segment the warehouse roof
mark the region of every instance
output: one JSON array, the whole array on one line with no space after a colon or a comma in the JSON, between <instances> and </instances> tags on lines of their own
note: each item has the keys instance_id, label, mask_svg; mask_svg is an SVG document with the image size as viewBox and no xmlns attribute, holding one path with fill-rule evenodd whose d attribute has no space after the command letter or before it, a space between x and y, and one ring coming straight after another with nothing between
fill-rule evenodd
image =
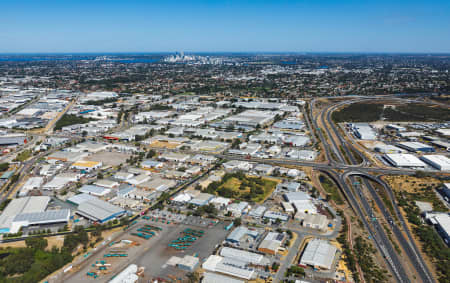
<instances>
[{"instance_id":1,"label":"warehouse roof","mask_svg":"<svg viewBox=\"0 0 450 283\"><path fill-rule=\"evenodd\" d=\"M0 217L0 231L5 232L9 232L9 229L15 217L20 214L26 213L41 212L45 210L51 198L47 196L34 196L32 197L26 197L13 199L4 210Z\"/></svg>"},{"instance_id":2,"label":"warehouse roof","mask_svg":"<svg viewBox=\"0 0 450 283\"><path fill-rule=\"evenodd\" d=\"M34 224L50 222L58 221L69 220L68 219L70 215L70 209L63 209L61 210L51 210L39 212L25 213L20 214L15 217L13 221L16 222L23 222L21 221L27 222L30 224Z\"/></svg>"},{"instance_id":3,"label":"warehouse roof","mask_svg":"<svg viewBox=\"0 0 450 283\"><path fill-rule=\"evenodd\" d=\"M256 264L260 264L264 261L264 257L263 255L238 249L228 247L224 247L220 252L220 255L224 257L242 261L248 263Z\"/></svg>"},{"instance_id":4,"label":"warehouse roof","mask_svg":"<svg viewBox=\"0 0 450 283\"><path fill-rule=\"evenodd\" d=\"M301 258L301 264L322 267L320 268L330 269L334 260L335 255L337 248L324 240L318 239L312 239L308 244L305 249Z\"/></svg>"},{"instance_id":5,"label":"warehouse roof","mask_svg":"<svg viewBox=\"0 0 450 283\"><path fill-rule=\"evenodd\" d=\"M73 203L77 205L81 204L81 203L89 200L96 199L96 197L86 193L82 193L73 196L66 200L69 202Z\"/></svg>"},{"instance_id":6,"label":"warehouse roof","mask_svg":"<svg viewBox=\"0 0 450 283\"><path fill-rule=\"evenodd\" d=\"M202 283L244 283L245 281L237 279L227 276L209 272L205 272L203 275L203 278Z\"/></svg>"},{"instance_id":7,"label":"warehouse roof","mask_svg":"<svg viewBox=\"0 0 450 283\"><path fill-rule=\"evenodd\" d=\"M98 196L103 196L109 193L111 190L106 188L94 185L83 185L79 190L79 192L86 193Z\"/></svg>"},{"instance_id":8,"label":"warehouse roof","mask_svg":"<svg viewBox=\"0 0 450 283\"><path fill-rule=\"evenodd\" d=\"M388 161L395 166L402 167L424 167L426 166L424 162L423 162L415 156L411 154L387 154L385 155Z\"/></svg>"},{"instance_id":9,"label":"warehouse roof","mask_svg":"<svg viewBox=\"0 0 450 283\"><path fill-rule=\"evenodd\" d=\"M113 205L109 203L96 198L96 199L89 200L82 203L78 206L78 213L94 221L98 221L103 222L125 213L125 211L119 207Z\"/></svg>"},{"instance_id":10,"label":"warehouse roof","mask_svg":"<svg viewBox=\"0 0 450 283\"><path fill-rule=\"evenodd\" d=\"M421 157L422 160L430 164L440 170L450 170L450 159L447 157L443 155L425 155Z\"/></svg>"}]
</instances>

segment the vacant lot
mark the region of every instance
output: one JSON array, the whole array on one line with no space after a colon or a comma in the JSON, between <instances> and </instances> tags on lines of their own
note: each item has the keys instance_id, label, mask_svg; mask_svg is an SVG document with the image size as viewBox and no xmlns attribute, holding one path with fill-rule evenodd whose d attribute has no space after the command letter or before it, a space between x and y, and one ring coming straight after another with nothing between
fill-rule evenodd
<instances>
[{"instance_id":1,"label":"vacant lot","mask_svg":"<svg viewBox=\"0 0 450 283\"><path fill-rule=\"evenodd\" d=\"M213 182L209 184L206 190L209 193L214 193L224 197L256 202L261 202L272 193L276 186L281 181L265 177L261 177L249 176L239 172L235 173L226 173L220 182Z\"/></svg>"},{"instance_id":2,"label":"vacant lot","mask_svg":"<svg viewBox=\"0 0 450 283\"><path fill-rule=\"evenodd\" d=\"M130 157L130 154L112 151L100 151L102 152L95 153L92 155L86 158L85 159L89 161L97 161L102 162L103 165L113 166L117 166L121 164L125 164L127 159Z\"/></svg>"}]
</instances>

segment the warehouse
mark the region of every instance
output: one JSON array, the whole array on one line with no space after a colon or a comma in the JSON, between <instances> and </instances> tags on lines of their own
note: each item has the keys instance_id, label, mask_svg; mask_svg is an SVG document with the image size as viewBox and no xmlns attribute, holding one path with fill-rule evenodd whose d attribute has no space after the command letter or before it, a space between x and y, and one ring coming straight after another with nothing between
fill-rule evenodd
<instances>
[{"instance_id":1,"label":"warehouse","mask_svg":"<svg viewBox=\"0 0 450 283\"><path fill-rule=\"evenodd\" d=\"M386 126L386 129L391 130L398 131L396 132L401 132L406 131L406 128L405 127L393 124L390 124Z\"/></svg>"},{"instance_id":2,"label":"warehouse","mask_svg":"<svg viewBox=\"0 0 450 283\"><path fill-rule=\"evenodd\" d=\"M362 140L376 140L377 136L377 135L373 128L367 123L357 123L353 124L350 124L352 129L355 136Z\"/></svg>"},{"instance_id":3,"label":"warehouse","mask_svg":"<svg viewBox=\"0 0 450 283\"><path fill-rule=\"evenodd\" d=\"M285 222L289 220L289 215L287 215L283 213L275 211L267 210L264 214L264 218L274 222L278 221L282 221Z\"/></svg>"},{"instance_id":4,"label":"warehouse","mask_svg":"<svg viewBox=\"0 0 450 283\"><path fill-rule=\"evenodd\" d=\"M76 213L92 221L102 223L118 218L126 213L126 211L122 209L107 202L103 201L99 199L93 199L91 200L85 201L80 204Z\"/></svg>"},{"instance_id":5,"label":"warehouse","mask_svg":"<svg viewBox=\"0 0 450 283\"><path fill-rule=\"evenodd\" d=\"M31 190L35 189L39 189L42 185L44 180L43 177L32 177L27 180L27 181L22 187L19 192L19 197L22 197L27 195Z\"/></svg>"},{"instance_id":6,"label":"warehouse","mask_svg":"<svg viewBox=\"0 0 450 283\"><path fill-rule=\"evenodd\" d=\"M79 192L88 194L96 196L104 196L111 192L111 190L107 188L102 187L93 185L83 185L79 190Z\"/></svg>"},{"instance_id":7,"label":"warehouse","mask_svg":"<svg viewBox=\"0 0 450 283\"><path fill-rule=\"evenodd\" d=\"M264 111L252 110L248 110L233 116L231 116L223 120L225 123L234 124L253 127L260 126L267 124L273 120L277 114L282 115L283 113L279 111Z\"/></svg>"},{"instance_id":8,"label":"warehouse","mask_svg":"<svg viewBox=\"0 0 450 283\"><path fill-rule=\"evenodd\" d=\"M15 216L11 226L10 233L17 233L22 227L26 227L38 225L44 225L62 223L68 223L70 216L70 209L63 209L61 210L49 210L40 212L22 213Z\"/></svg>"},{"instance_id":9,"label":"warehouse","mask_svg":"<svg viewBox=\"0 0 450 283\"><path fill-rule=\"evenodd\" d=\"M232 215L236 217L240 217L244 212L246 212L249 206L249 203L244 201L237 203L233 203L228 206L227 209L228 212L231 212Z\"/></svg>"},{"instance_id":10,"label":"warehouse","mask_svg":"<svg viewBox=\"0 0 450 283\"><path fill-rule=\"evenodd\" d=\"M382 143L380 142L375 145L374 150L376 152L383 153L387 153L391 154L396 153L403 153L407 152L405 150L400 148L393 145Z\"/></svg>"},{"instance_id":11,"label":"warehouse","mask_svg":"<svg viewBox=\"0 0 450 283\"><path fill-rule=\"evenodd\" d=\"M448 151L450 151L450 143L445 141L438 140L434 140L430 142L432 143L430 144L432 144L440 148L442 148Z\"/></svg>"},{"instance_id":12,"label":"warehouse","mask_svg":"<svg viewBox=\"0 0 450 283\"><path fill-rule=\"evenodd\" d=\"M96 197L92 195L85 193L80 193L82 194L78 194L71 197L66 200L67 202L77 206L83 202L94 199L96 199Z\"/></svg>"},{"instance_id":13,"label":"warehouse","mask_svg":"<svg viewBox=\"0 0 450 283\"><path fill-rule=\"evenodd\" d=\"M436 228L438 232L441 236L448 246L450 246L450 216L447 214L439 214L435 216L434 219L436 222Z\"/></svg>"},{"instance_id":14,"label":"warehouse","mask_svg":"<svg viewBox=\"0 0 450 283\"><path fill-rule=\"evenodd\" d=\"M0 137L0 146L1 146L22 145L26 143L27 143L27 139L26 135L22 134L2 134Z\"/></svg>"},{"instance_id":15,"label":"warehouse","mask_svg":"<svg viewBox=\"0 0 450 283\"><path fill-rule=\"evenodd\" d=\"M46 196L35 196L33 197L25 197L21 198L13 199L3 211L3 212L0 216L0 233L9 233L11 228L12 223L14 219L17 215L31 213L43 212L47 207L50 201L50 197Z\"/></svg>"},{"instance_id":16,"label":"warehouse","mask_svg":"<svg viewBox=\"0 0 450 283\"><path fill-rule=\"evenodd\" d=\"M258 248L258 251L269 254L274 255L277 253L282 244L285 239L285 234L273 232L269 232L262 242L261 243Z\"/></svg>"},{"instance_id":17,"label":"warehouse","mask_svg":"<svg viewBox=\"0 0 450 283\"><path fill-rule=\"evenodd\" d=\"M307 228L316 229L321 231L325 231L327 230L328 220L326 216L321 214L311 214L302 212L298 212L294 217L295 220L300 221L303 227Z\"/></svg>"},{"instance_id":18,"label":"warehouse","mask_svg":"<svg viewBox=\"0 0 450 283\"><path fill-rule=\"evenodd\" d=\"M257 253L249 252L244 250L233 248L227 247L223 247L220 252L220 256L225 257L223 258L228 258L241 261L247 263L247 264L262 265L268 260L266 259L265 259L263 255Z\"/></svg>"},{"instance_id":19,"label":"warehouse","mask_svg":"<svg viewBox=\"0 0 450 283\"><path fill-rule=\"evenodd\" d=\"M384 157L389 163L396 167L413 168L425 168L426 166L427 165L418 158L411 154L386 154Z\"/></svg>"},{"instance_id":20,"label":"warehouse","mask_svg":"<svg viewBox=\"0 0 450 283\"><path fill-rule=\"evenodd\" d=\"M433 152L435 151L433 147L419 142L402 142L398 143L398 146L412 152Z\"/></svg>"},{"instance_id":21,"label":"warehouse","mask_svg":"<svg viewBox=\"0 0 450 283\"><path fill-rule=\"evenodd\" d=\"M252 241L256 240L259 235L259 232L255 230L250 230L246 227L242 226L240 226L235 229L227 236L226 241L234 244L238 244L242 241L246 241L249 239L254 240Z\"/></svg>"},{"instance_id":22,"label":"warehouse","mask_svg":"<svg viewBox=\"0 0 450 283\"><path fill-rule=\"evenodd\" d=\"M205 272L203 275L202 283L245 283L245 281L237 279L227 276L209 272Z\"/></svg>"},{"instance_id":23,"label":"warehouse","mask_svg":"<svg viewBox=\"0 0 450 283\"><path fill-rule=\"evenodd\" d=\"M81 160L83 161L80 161L73 163L71 167L74 169L79 170L81 170L89 172L93 170L95 170L101 167L102 165L102 163L101 162L93 161L87 161Z\"/></svg>"},{"instance_id":24,"label":"warehouse","mask_svg":"<svg viewBox=\"0 0 450 283\"><path fill-rule=\"evenodd\" d=\"M76 148L78 148L82 151L90 152L92 153L96 153L107 149L111 147L111 144L106 143L102 143L90 141L86 141L76 145Z\"/></svg>"},{"instance_id":25,"label":"warehouse","mask_svg":"<svg viewBox=\"0 0 450 283\"><path fill-rule=\"evenodd\" d=\"M435 168L442 171L450 171L450 159L447 157L443 155L425 155L421 157L421 159Z\"/></svg>"},{"instance_id":26,"label":"warehouse","mask_svg":"<svg viewBox=\"0 0 450 283\"><path fill-rule=\"evenodd\" d=\"M255 270L247 265L246 263L238 260L228 259L221 256L214 255L210 255L205 261L202 265L202 268L207 271L220 273L243 279L248 280L255 278L257 274Z\"/></svg>"},{"instance_id":27,"label":"warehouse","mask_svg":"<svg viewBox=\"0 0 450 283\"><path fill-rule=\"evenodd\" d=\"M82 153L63 151L57 151L47 156L47 160L54 160L64 162L75 162L87 156L87 153Z\"/></svg>"},{"instance_id":28,"label":"warehouse","mask_svg":"<svg viewBox=\"0 0 450 283\"><path fill-rule=\"evenodd\" d=\"M311 266L318 269L322 269L331 270L332 266L335 256L337 248L324 240L318 239L312 239L307 245L301 257L300 264L304 266Z\"/></svg>"}]
</instances>

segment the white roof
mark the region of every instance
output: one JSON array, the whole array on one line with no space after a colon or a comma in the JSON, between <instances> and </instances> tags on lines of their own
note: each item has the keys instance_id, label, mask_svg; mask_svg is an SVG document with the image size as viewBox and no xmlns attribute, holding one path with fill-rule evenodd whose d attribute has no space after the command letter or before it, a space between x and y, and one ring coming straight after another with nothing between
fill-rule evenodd
<instances>
[{"instance_id":1,"label":"white roof","mask_svg":"<svg viewBox=\"0 0 450 283\"><path fill-rule=\"evenodd\" d=\"M78 205L82 203L83 202L97 198L94 196L86 193L82 193L73 196L66 200L68 201Z\"/></svg>"},{"instance_id":2,"label":"white roof","mask_svg":"<svg viewBox=\"0 0 450 283\"><path fill-rule=\"evenodd\" d=\"M41 212L45 210L51 198L47 196L34 196L32 197L26 197L13 199L4 210L0 217L0 229L5 228L9 228L15 216L20 214L27 213Z\"/></svg>"},{"instance_id":3,"label":"white roof","mask_svg":"<svg viewBox=\"0 0 450 283\"><path fill-rule=\"evenodd\" d=\"M450 170L450 159L447 157L443 155L425 155L421 157L421 159L435 167L440 170Z\"/></svg>"},{"instance_id":4,"label":"white roof","mask_svg":"<svg viewBox=\"0 0 450 283\"><path fill-rule=\"evenodd\" d=\"M335 255L337 248L327 242L328 241L317 239L312 239L308 244L305 249L301 258L301 264L322 267L320 268L330 269L334 260Z\"/></svg>"},{"instance_id":5,"label":"white roof","mask_svg":"<svg viewBox=\"0 0 450 283\"><path fill-rule=\"evenodd\" d=\"M259 264L264 261L264 256L260 254L250 252L238 249L226 247L224 247L220 252L221 256L238 260L243 261L248 263Z\"/></svg>"},{"instance_id":6,"label":"white roof","mask_svg":"<svg viewBox=\"0 0 450 283\"><path fill-rule=\"evenodd\" d=\"M415 156L411 154L385 154L386 158L395 166L400 167L424 167L427 165Z\"/></svg>"},{"instance_id":7,"label":"white roof","mask_svg":"<svg viewBox=\"0 0 450 283\"><path fill-rule=\"evenodd\" d=\"M310 200L311 198L311 196L304 192L300 191L296 192L291 192L284 194L284 198L289 202L301 201Z\"/></svg>"},{"instance_id":8,"label":"white roof","mask_svg":"<svg viewBox=\"0 0 450 283\"><path fill-rule=\"evenodd\" d=\"M205 272L203 275L203 278L202 283L244 283L245 281L237 279L227 276L219 274L209 272Z\"/></svg>"},{"instance_id":9,"label":"white roof","mask_svg":"<svg viewBox=\"0 0 450 283\"><path fill-rule=\"evenodd\" d=\"M92 199L81 203L78 207L78 213L92 220L96 220L103 221L125 212L124 210L107 202L103 201L99 199Z\"/></svg>"},{"instance_id":10,"label":"white roof","mask_svg":"<svg viewBox=\"0 0 450 283\"><path fill-rule=\"evenodd\" d=\"M450 235L450 215L442 213L443 214L439 214L434 217L436 221L447 234L448 235Z\"/></svg>"}]
</instances>

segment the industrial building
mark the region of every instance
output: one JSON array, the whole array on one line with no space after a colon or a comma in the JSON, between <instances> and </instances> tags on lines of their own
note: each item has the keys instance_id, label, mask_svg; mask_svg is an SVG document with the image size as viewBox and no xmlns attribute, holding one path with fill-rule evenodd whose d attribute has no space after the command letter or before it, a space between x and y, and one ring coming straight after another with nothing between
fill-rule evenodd
<instances>
[{"instance_id":1,"label":"industrial building","mask_svg":"<svg viewBox=\"0 0 450 283\"><path fill-rule=\"evenodd\" d=\"M253 127L262 126L267 124L273 120L277 114L282 115L284 112L276 111L266 111L252 110L248 110L224 119L224 123L232 124L236 124L240 125Z\"/></svg>"},{"instance_id":2,"label":"industrial building","mask_svg":"<svg viewBox=\"0 0 450 283\"><path fill-rule=\"evenodd\" d=\"M206 271L203 275L202 283L245 283L245 281L243 280L236 279L231 277L215 273L207 272Z\"/></svg>"},{"instance_id":3,"label":"industrial building","mask_svg":"<svg viewBox=\"0 0 450 283\"><path fill-rule=\"evenodd\" d=\"M111 192L111 190L107 188L102 187L93 185L83 185L78 191L82 193L85 193L91 195L98 196L102 196L106 195Z\"/></svg>"},{"instance_id":4,"label":"industrial building","mask_svg":"<svg viewBox=\"0 0 450 283\"><path fill-rule=\"evenodd\" d=\"M220 256L227 258L238 260L248 263L256 265L261 265L265 263L267 259L265 259L263 255L239 249L227 247L223 247L220 252Z\"/></svg>"},{"instance_id":5,"label":"industrial building","mask_svg":"<svg viewBox=\"0 0 450 283\"><path fill-rule=\"evenodd\" d=\"M39 212L24 213L16 215L13 220L10 230L10 233L17 233L22 227L26 227L38 225L44 225L62 223L68 223L70 218L70 209L62 209L60 210L50 210Z\"/></svg>"},{"instance_id":6,"label":"industrial building","mask_svg":"<svg viewBox=\"0 0 450 283\"><path fill-rule=\"evenodd\" d=\"M398 142L398 146L407 150L411 152L433 152L435 151L434 147L418 142L400 142L399 144Z\"/></svg>"},{"instance_id":7,"label":"industrial building","mask_svg":"<svg viewBox=\"0 0 450 283\"><path fill-rule=\"evenodd\" d=\"M139 280L139 276L137 275L138 269L137 265L133 264L131 264L111 280L110 279L109 283L125 283L123 282L129 283L133 283L138 281Z\"/></svg>"},{"instance_id":8,"label":"industrial building","mask_svg":"<svg viewBox=\"0 0 450 283\"><path fill-rule=\"evenodd\" d=\"M185 255L183 258L175 256L172 256L167 262L168 265L175 266L179 268L180 269L190 272L192 272L198 267L199 263L199 259L200 258L189 255Z\"/></svg>"},{"instance_id":9,"label":"industrial building","mask_svg":"<svg viewBox=\"0 0 450 283\"><path fill-rule=\"evenodd\" d=\"M19 193L19 197L22 197L27 195L31 190L40 188L42 185L44 181L43 177L30 177L26 182L20 189Z\"/></svg>"},{"instance_id":10,"label":"industrial building","mask_svg":"<svg viewBox=\"0 0 450 283\"><path fill-rule=\"evenodd\" d=\"M22 145L26 143L27 143L27 138L25 134L1 134L0 137L0 146L1 146Z\"/></svg>"},{"instance_id":11,"label":"industrial building","mask_svg":"<svg viewBox=\"0 0 450 283\"><path fill-rule=\"evenodd\" d=\"M283 243L286 237L285 234L281 233L273 232L269 232L260 244L258 248L258 251L269 254L274 255L276 254Z\"/></svg>"},{"instance_id":12,"label":"industrial building","mask_svg":"<svg viewBox=\"0 0 450 283\"><path fill-rule=\"evenodd\" d=\"M95 161L89 161L81 160L72 164L71 168L78 170L81 170L89 172L93 170L95 170L101 167L103 163Z\"/></svg>"},{"instance_id":13,"label":"industrial building","mask_svg":"<svg viewBox=\"0 0 450 283\"><path fill-rule=\"evenodd\" d=\"M367 123L353 123L355 124L350 124L351 128L352 129L355 136L362 140L376 140L377 138L377 134L373 128Z\"/></svg>"},{"instance_id":14,"label":"industrial building","mask_svg":"<svg viewBox=\"0 0 450 283\"><path fill-rule=\"evenodd\" d=\"M374 146L374 150L375 152L392 154L397 153L404 153L407 151L393 145L383 143L379 142Z\"/></svg>"},{"instance_id":15,"label":"industrial building","mask_svg":"<svg viewBox=\"0 0 450 283\"><path fill-rule=\"evenodd\" d=\"M322 269L331 270L332 266L336 254L337 248L324 240L318 239L312 239L307 245L301 257L300 264L304 266L311 266L318 269Z\"/></svg>"},{"instance_id":16,"label":"industrial building","mask_svg":"<svg viewBox=\"0 0 450 283\"><path fill-rule=\"evenodd\" d=\"M427 165L418 158L411 154L386 154L384 157L389 163L396 167L413 168L425 168L426 166Z\"/></svg>"},{"instance_id":17,"label":"industrial building","mask_svg":"<svg viewBox=\"0 0 450 283\"><path fill-rule=\"evenodd\" d=\"M428 164L429 164L435 168L442 171L450 171L450 159L447 157L443 155L425 155L419 158Z\"/></svg>"},{"instance_id":18,"label":"industrial building","mask_svg":"<svg viewBox=\"0 0 450 283\"><path fill-rule=\"evenodd\" d=\"M102 223L115 219L120 217L127 212L121 208L111 204L107 202L96 198L96 199L87 200L79 204L78 209L76 213L92 221Z\"/></svg>"},{"instance_id":19,"label":"industrial building","mask_svg":"<svg viewBox=\"0 0 450 283\"><path fill-rule=\"evenodd\" d=\"M426 217L430 219L429 220L435 227L437 231L447 245L450 246L450 215L447 213L433 213L432 212L431 217Z\"/></svg>"},{"instance_id":20,"label":"industrial building","mask_svg":"<svg viewBox=\"0 0 450 283\"><path fill-rule=\"evenodd\" d=\"M34 196L32 197L26 197L14 199L11 201L0 216L0 233L17 233L22 226L67 222L70 216L70 211L66 210L55 210L45 211L51 198L47 196Z\"/></svg>"},{"instance_id":21,"label":"industrial building","mask_svg":"<svg viewBox=\"0 0 450 283\"><path fill-rule=\"evenodd\" d=\"M252 268L245 262L240 260L236 260L216 255L210 255L205 261L202 265L202 268L207 271L214 272L221 274L229 275L234 277L243 279L248 280L256 278L257 274L254 268Z\"/></svg>"},{"instance_id":22,"label":"industrial building","mask_svg":"<svg viewBox=\"0 0 450 283\"><path fill-rule=\"evenodd\" d=\"M226 237L226 241L233 244L238 244L242 241L246 241L248 239L252 239L252 241L256 240L259 235L259 232L255 230L250 230L246 227L242 226L240 226L235 229Z\"/></svg>"},{"instance_id":23,"label":"industrial building","mask_svg":"<svg viewBox=\"0 0 450 283\"><path fill-rule=\"evenodd\" d=\"M325 231L327 230L328 220L326 216L321 214L312 214L301 212L297 212L294 217L295 220L301 222L302 226L306 228L316 229L320 231Z\"/></svg>"}]
</instances>

